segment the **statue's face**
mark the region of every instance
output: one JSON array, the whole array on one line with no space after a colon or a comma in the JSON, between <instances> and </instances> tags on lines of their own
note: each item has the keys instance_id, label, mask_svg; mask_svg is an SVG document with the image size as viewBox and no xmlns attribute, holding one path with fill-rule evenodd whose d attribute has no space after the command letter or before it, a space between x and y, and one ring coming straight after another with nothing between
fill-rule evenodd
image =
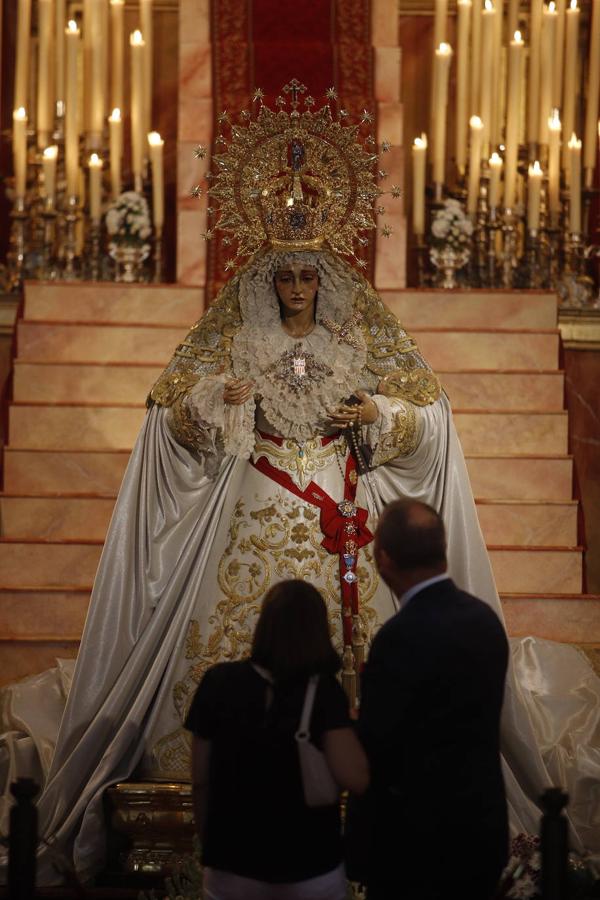
<instances>
[{"instance_id":1,"label":"statue's face","mask_svg":"<svg viewBox=\"0 0 600 900\"><path fill-rule=\"evenodd\" d=\"M300 263L292 263L277 270L275 274L275 288L283 309L283 315L288 316L297 314L309 308L314 308L315 299L318 289L318 274L316 268Z\"/></svg>"}]
</instances>

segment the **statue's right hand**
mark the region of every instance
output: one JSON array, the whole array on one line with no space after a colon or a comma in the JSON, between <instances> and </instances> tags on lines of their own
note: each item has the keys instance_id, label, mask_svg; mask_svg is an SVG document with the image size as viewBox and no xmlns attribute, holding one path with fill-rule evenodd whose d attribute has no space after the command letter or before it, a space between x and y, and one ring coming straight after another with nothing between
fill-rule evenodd
<instances>
[{"instance_id":1,"label":"statue's right hand","mask_svg":"<svg viewBox=\"0 0 600 900\"><path fill-rule=\"evenodd\" d=\"M231 379L225 383L223 396L225 404L240 405L246 402L252 395L254 384L252 380L236 379Z\"/></svg>"}]
</instances>

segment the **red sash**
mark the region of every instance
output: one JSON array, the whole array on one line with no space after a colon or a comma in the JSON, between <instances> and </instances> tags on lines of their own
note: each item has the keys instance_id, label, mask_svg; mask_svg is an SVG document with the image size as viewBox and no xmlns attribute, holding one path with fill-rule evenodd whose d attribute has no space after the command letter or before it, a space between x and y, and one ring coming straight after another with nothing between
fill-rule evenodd
<instances>
[{"instance_id":1,"label":"red sash","mask_svg":"<svg viewBox=\"0 0 600 900\"><path fill-rule=\"evenodd\" d=\"M323 536L322 545L330 554L338 554L342 605L342 617L344 646L352 646L352 617L358 615L359 609L357 565L359 548L372 541L373 536L366 526L368 511L355 505L357 477L356 462L350 453L346 463L344 482L344 500L338 504L319 486L311 481L303 491L294 483L291 477L271 464L266 457L262 456L251 464L259 471L304 501L320 509L320 526ZM278 437L260 433L262 437L279 444ZM325 438L323 442L332 440Z\"/></svg>"}]
</instances>

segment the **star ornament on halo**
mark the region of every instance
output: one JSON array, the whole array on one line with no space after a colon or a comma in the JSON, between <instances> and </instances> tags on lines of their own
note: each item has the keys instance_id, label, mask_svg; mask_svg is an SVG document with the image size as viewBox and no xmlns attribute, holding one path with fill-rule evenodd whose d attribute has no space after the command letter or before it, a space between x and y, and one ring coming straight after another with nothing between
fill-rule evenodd
<instances>
[{"instance_id":1,"label":"star ornament on halo","mask_svg":"<svg viewBox=\"0 0 600 900\"><path fill-rule=\"evenodd\" d=\"M381 233L384 237L388 238L393 234L393 230L388 225L384 225L381 229Z\"/></svg>"},{"instance_id":2,"label":"star ornament on halo","mask_svg":"<svg viewBox=\"0 0 600 900\"><path fill-rule=\"evenodd\" d=\"M333 87L329 87L331 88L328 88L325 95L328 100L337 100L338 98L338 94L335 88Z\"/></svg>"},{"instance_id":3,"label":"star ornament on halo","mask_svg":"<svg viewBox=\"0 0 600 900\"><path fill-rule=\"evenodd\" d=\"M194 149L193 153L195 159L202 160L206 158L207 154L207 148L201 145L197 145Z\"/></svg>"},{"instance_id":4,"label":"star ornament on halo","mask_svg":"<svg viewBox=\"0 0 600 900\"><path fill-rule=\"evenodd\" d=\"M190 196L195 199L197 199L201 196L203 192L201 186L197 185L192 188L190 192Z\"/></svg>"}]
</instances>

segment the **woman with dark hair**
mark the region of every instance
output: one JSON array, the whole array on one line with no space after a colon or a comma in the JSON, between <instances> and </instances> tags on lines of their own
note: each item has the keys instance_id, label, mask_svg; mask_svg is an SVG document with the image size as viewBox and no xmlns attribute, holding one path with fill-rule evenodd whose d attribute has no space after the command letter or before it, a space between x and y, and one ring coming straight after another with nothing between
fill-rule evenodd
<instances>
[{"instance_id":1,"label":"woman with dark hair","mask_svg":"<svg viewBox=\"0 0 600 900\"><path fill-rule=\"evenodd\" d=\"M346 697L335 676L341 662L331 643L325 602L319 592L306 581L294 580L274 584L265 597L254 634L250 659L218 664L206 672L192 703L185 725L193 733L192 770L194 808L205 868L204 895L207 900L306 900L345 900L346 883L342 860L339 803L311 808L305 803L296 737L308 683L315 674L318 680L310 724L311 741L324 753L329 769L340 788L363 793L369 778L366 756L351 727Z\"/></svg>"}]
</instances>

